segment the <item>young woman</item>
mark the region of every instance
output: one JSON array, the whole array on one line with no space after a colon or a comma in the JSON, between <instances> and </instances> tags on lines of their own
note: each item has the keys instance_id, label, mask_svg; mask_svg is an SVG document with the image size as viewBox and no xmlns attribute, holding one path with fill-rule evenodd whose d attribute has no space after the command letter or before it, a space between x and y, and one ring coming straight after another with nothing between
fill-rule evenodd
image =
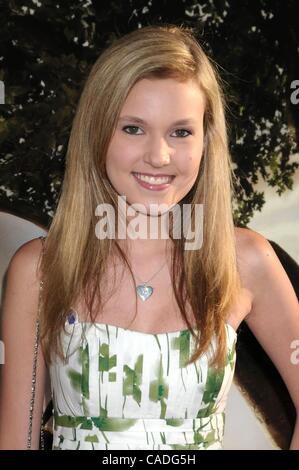
<instances>
[{"instance_id":1,"label":"young woman","mask_svg":"<svg viewBox=\"0 0 299 470\"><path fill-rule=\"evenodd\" d=\"M140 28L115 41L96 61L86 82L74 120L67 152L66 172L59 204L45 241L43 257L41 239L35 239L22 245L11 259L2 316L2 339L5 344L5 364L2 369L0 415L0 448L5 449L25 449L27 445L34 337L38 307L39 283L43 279L40 331L41 345L38 352L31 448L37 449L47 372L50 376L54 410L53 449L222 449L226 400L233 377L236 355L237 328L244 319L283 376L296 408L299 404L298 366L291 359L293 341L299 338L299 307L292 285L268 241L256 232L234 226L232 214L232 174L224 113L224 98L216 71L188 28L165 25ZM299 449L299 429L296 424L291 449ZM190 243L190 232L197 234L198 244ZM144 236L135 236L141 227Z\"/></svg>"}]
</instances>

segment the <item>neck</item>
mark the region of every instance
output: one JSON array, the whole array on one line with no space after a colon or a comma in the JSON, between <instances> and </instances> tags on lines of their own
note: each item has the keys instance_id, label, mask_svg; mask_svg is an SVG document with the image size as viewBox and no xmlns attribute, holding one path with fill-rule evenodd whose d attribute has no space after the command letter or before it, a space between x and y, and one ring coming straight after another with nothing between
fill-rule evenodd
<instances>
[{"instance_id":1,"label":"neck","mask_svg":"<svg viewBox=\"0 0 299 470\"><path fill-rule=\"evenodd\" d=\"M122 234L125 234L125 239L117 238L117 242L131 259L141 259L149 261L150 260L159 259L163 260L171 248L172 242L169 236L169 223L168 219L169 215L167 212L156 216L134 211L130 211L132 212L126 213L126 217L122 217L119 222L122 226Z\"/></svg>"}]
</instances>

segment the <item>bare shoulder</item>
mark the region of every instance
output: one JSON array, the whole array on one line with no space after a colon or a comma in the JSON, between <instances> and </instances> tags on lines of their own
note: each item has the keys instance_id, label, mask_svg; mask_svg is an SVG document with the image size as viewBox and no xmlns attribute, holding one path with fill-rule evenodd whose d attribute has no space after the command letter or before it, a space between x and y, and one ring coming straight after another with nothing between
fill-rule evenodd
<instances>
[{"instance_id":1,"label":"bare shoulder","mask_svg":"<svg viewBox=\"0 0 299 470\"><path fill-rule=\"evenodd\" d=\"M41 253L42 247L42 242L39 237L28 241L21 245L16 251L13 256L13 258L22 258L26 260L33 259L38 259Z\"/></svg>"},{"instance_id":2,"label":"bare shoulder","mask_svg":"<svg viewBox=\"0 0 299 470\"><path fill-rule=\"evenodd\" d=\"M259 298L263 297L265 293L273 292L274 286L277 283L281 290L284 285L285 292L289 290L291 297L292 295L290 282L284 269L270 242L261 234L251 229L235 227L235 231L237 259L238 267L242 283L250 292L256 309ZM251 311L251 318L253 315Z\"/></svg>"},{"instance_id":3,"label":"bare shoulder","mask_svg":"<svg viewBox=\"0 0 299 470\"><path fill-rule=\"evenodd\" d=\"M270 243L263 235L251 229L238 227L235 227L235 234L237 258L238 266L242 277L248 281L251 279L256 277L257 273L271 263L271 258L276 257L275 252Z\"/></svg>"},{"instance_id":4,"label":"bare shoulder","mask_svg":"<svg viewBox=\"0 0 299 470\"><path fill-rule=\"evenodd\" d=\"M26 279L28 283L31 280L33 284L39 281L39 277L38 272L39 262L41 257L42 251L42 241L40 238L36 238L22 244L16 251L10 260L8 268L8 276L15 278L13 279L21 278Z\"/></svg>"},{"instance_id":5,"label":"bare shoulder","mask_svg":"<svg viewBox=\"0 0 299 470\"><path fill-rule=\"evenodd\" d=\"M16 250L9 263L7 271L7 276L5 284L1 320L5 332L6 331L15 330L19 321L21 321L24 329L25 322L31 329L34 323L31 319L36 317L36 313L38 301L38 296L41 277L39 273L40 262L42 251L42 240L36 238L23 244Z\"/></svg>"},{"instance_id":6,"label":"bare shoulder","mask_svg":"<svg viewBox=\"0 0 299 470\"><path fill-rule=\"evenodd\" d=\"M235 235L237 251L238 255L245 259L245 258L253 263L259 262L261 256L266 255L267 257L273 249L269 241L261 234L251 229L247 228L235 227Z\"/></svg>"},{"instance_id":7,"label":"bare shoulder","mask_svg":"<svg viewBox=\"0 0 299 470\"><path fill-rule=\"evenodd\" d=\"M243 295L247 301L247 310L243 318L247 317L252 310L253 305L259 289L263 286L263 288L268 288L269 280L269 274L273 269L273 267L279 263L277 256L270 243L263 235L251 229L247 228L235 227L235 236L237 263L241 281Z\"/></svg>"}]
</instances>

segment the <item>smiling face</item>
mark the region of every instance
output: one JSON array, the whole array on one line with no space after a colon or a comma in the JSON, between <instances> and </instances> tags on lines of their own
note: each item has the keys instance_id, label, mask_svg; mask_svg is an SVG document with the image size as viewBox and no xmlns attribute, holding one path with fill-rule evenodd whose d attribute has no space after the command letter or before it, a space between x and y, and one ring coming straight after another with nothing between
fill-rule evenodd
<instances>
[{"instance_id":1,"label":"smiling face","mask_svg":"<svg viewBox=\"0 0 299 470\"><path fill-rule=\"evenodd\" d=\"M150 204L166 204L169 208L183 199L192 187L197 177L203 152L203 134L204 96L198 85L193 81L180 82L170 79L142 79L133 86L122 108L115 132L109 144L106 160L106 171L111 184L119 195L125 195L127 204L140 203L146 208L146 214L150 211Z\"/></svg>"}]
</instances>

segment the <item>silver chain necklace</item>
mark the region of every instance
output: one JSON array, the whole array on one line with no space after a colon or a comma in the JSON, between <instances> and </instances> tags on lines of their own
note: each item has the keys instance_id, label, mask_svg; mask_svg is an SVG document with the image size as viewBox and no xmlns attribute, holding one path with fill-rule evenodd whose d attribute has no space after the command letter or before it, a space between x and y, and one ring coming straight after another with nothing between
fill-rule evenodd
<instances>
[{"instance_id":1,"label":"silver chain necklace","mask_svg":"<svg viewBox=\"0 0 299 470\"><path fill-rule=\"evenodd\" d=\"M144 282L142 282L138 276L136 276L141 282L141 284L136 286L136 291L140 299L144 301L148 299L153 293L153 287L147 284L149 282L159 273L166 263L165 261L164 263L160 268L148 281Z\"/></svg>"}]
</instances>

